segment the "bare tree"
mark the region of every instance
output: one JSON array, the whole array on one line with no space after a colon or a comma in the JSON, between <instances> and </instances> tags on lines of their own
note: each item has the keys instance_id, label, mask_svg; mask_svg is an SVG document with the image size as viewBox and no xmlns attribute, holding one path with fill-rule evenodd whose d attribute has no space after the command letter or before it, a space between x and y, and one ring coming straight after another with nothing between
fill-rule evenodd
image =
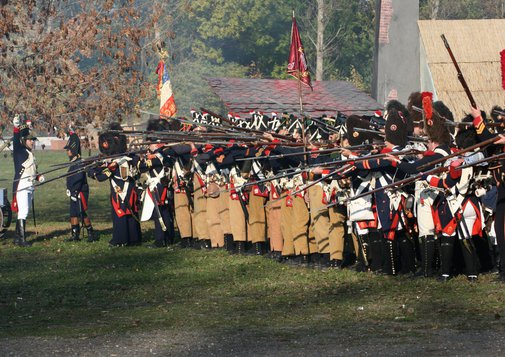
<instances>
[{"instance_id":1,"label":"bare tree","mask_svg":"<svg viewBox=\"0 0 505 357\"><path fill-rule=\"evenodd\" d=\"M433 20L437 19L440 7L440 0L429 0L430 15L430 19L434 19Z\"/></svg>"},{"instance_id":2,"label":"bare tree","mask_svg":"<svg viewBox=\"0 0 505 357\"><path fill-rule=\"evenodd\" d=\"M326 33L331 22L334 21L334 17L339 8L340 0L310 0L304 3L306 10L301 17L301 21L304 27L308 29L307 36L314 47L316 51L316 80L320 81L324 79L325 69L325 63L331 63L330 55L335 59L338 51L338 40L342 27L338 28L330 34Z\"/></svg>"},{"instance_id":3,"label":"bare tree","mask_svg":"<svg viewBox=\"0 0 505 357\"><path fill-rule=\"evenodd\" d=\"M154 57L156 48L148 48L153 38L153 25L162 12L151 7L149 1L111 0L77 0L73 1L55 0L27 1L15 0L2 3L0 8L0 104L4 108L0 112L0 121L7 122L14 113L25 113L33 118L36 125L47 123L47 127L61 126L70 121L87 122L94 120L99 124L104 121L121 120L135 114L141 102L155 95L154 87L142 73L141 52L147 57Z\"/></svg>"}]
</instances>

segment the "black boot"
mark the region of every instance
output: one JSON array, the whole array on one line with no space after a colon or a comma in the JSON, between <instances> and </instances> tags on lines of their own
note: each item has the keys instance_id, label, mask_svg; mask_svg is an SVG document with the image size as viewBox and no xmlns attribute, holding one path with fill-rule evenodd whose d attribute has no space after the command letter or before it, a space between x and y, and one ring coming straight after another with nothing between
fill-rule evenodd
<instances>
[{"instance_id":1,"label":"black boot","mask_svg":"<svg viewBox=\"0 0 505 357\"><path fill-rule=\"evenodd\" d=\"M16 239L15 237L14 244L15 244L22 247L28 247L32 245L31 243L26 241L25 232L25 220L22 219L18 219L16 225Z\"/></svg>"},{"instance_id":2,"label":"black boot","mask_svg":"<svg viewBox=\"0 0 505 357\"><path fill-rule=\"evenodd\" d=\"M400 269L400 274L410 274L415 272L415 257L414 244L408 236L404 232L399 235L400 264L401 268Z\"/></svg>"},{"instance_id":3,"label":"black boot","mask_svg":"<svg viewBox=\"0 0 505 357\"><path fill-rule=\"evenodd\" d=\"M455 237L447 237L443 236L440 238L441 242L440 246L441 252L441 272L440 281L446 281L451 278L453 262L454 241Z\"/></svg>"},{"instance_id":4,"label":"black boot","mask_svg":"<svg viewBox=\"0 0 505 357\"><path fill-rule=\"evenodd\" d=\"M188 246L190 248L196 249L196 246L195 248L197 241L197 239L192 237L187 238L189 239Z\"/></svg>"},{"instance_id":5,"label":"black boot","mask_svg":"<svg viewBox=\"0 0 505 357\"><path fill-rule=\"evenodd\" d=\"M330 261L330 268L337 269L342 269L343 267L343 260L335 259L331 260Z\"/></svg>"},{"instance_id":6,"label":"black boot","mask_svg":"<svg viewBox=\"0 0 505 357\"><path fill-rule=\"evenodd\" d=\"M244 255L246 250L246 242L244 241L239 241L235 242L235 253L240 255Z\"/></svg>"},{"instance_id":7,"label":"black boot","mask_svg":"<svg viewBox=\"0 0 505 357\"><path fill-rule=\"evenodd\" d=\"M371 272L381 272L382 270L383 253L382 248L382 239L381 234L377 231L373 231L368 234L370 257L370 261L369 263Z\"/></svg>"},{"instance_id":8,"label":"black boot","mask_svg":"<svg viewBox=\"0 0 505 357\"><path fill-rule=\"evenodd\" d=\"M263 255L265 254L264 243L262 242L258 242L254 243L254 254L257 255Z\"/></svg>"},{"instance_id":9,"label":"black boot","mask_svg":"<svg viewBox=\"0 0 505 357\"><path fill-rule=\"evenodd\" d=\"M330 267L330 253L320 253L318 256L318 261L316 266L321 269L326 269Z\"/></svg>"},{"instance_id":10,"label":"black boot","mask_svg":"<svg viewBox=\"0 0 505 357\"><path fill-rule=\"evenodd\" d=\"M188 237L182 237L180 243L180 247L184 249L187 248L191 247L191 242L192 238Z\"/></svg>"},{"instance_id":11,"label":"black boot","mask_svg":"<svg viewBox=\"0 0 505 357\"><path fill-rule=\"evenodd\" d=\"M68 238L64 240L67 242L81 241L80 240L80 226L78 225L72 225L71 230L71 236Z\"/></svg>"},{"instance_id":12,"label":"black boot","mask_svg":"<svg viewBox=\"0 0 505 357\"><path fill-rule=\"evenodd\" d=\"M397 241L395 240L384 239L383 242L383 272L388 275L397 275L398 272L397 267Z\"/></svg>"},{"instance_id":13,"label":"black boot","mask_svg":"<svg viewBox=\"0 0 505 357\"><path fill-rule=\"evenodd\" d=\"M462 243L462 252L465 263L466 270L466 274L469 281L473 281L477 280L477 278L479 267L479 263L477 254L475 246L471 238L467 238L459 241Z\"/></svg>"},{"instance_id":14,"label":"black boot","mask_svg":"<svg viewBox=\"0 0 505 357\"><path fill-rule=\"evenodd\" d=\"M235 243L233 239L233 235L231 234L224 234L224 246L226 251L231 254L234 251L235 247Z\"/></svg>"},{"instance_id":15,"label":"black boot","mask_svg":"<svg viewBox=\"0 0 505 357\"><path fill-rule=\"evenodd\" d=\"M357 260L357 265L356 263L355 270L358 272L364 272L368 271L368 244L367 242L368 240L365 234L361 236L358 236L358 244L359 248Z\"/></svg>"},{"instance_id":16,"label":"black boot","mask_svg":"<svg viewBox=\"0 0 505 357\"><path fill-rule=\"evenodd\" d=\"M201 248L203 249L207 249L208 250L212 249L212 247L211 240L209 239L204 239L203 241L202 239L202 244Z\"/></svg>"},{"instance_id":17,"label":"black boot","mask_svg":"<svg viewBox=\"0 0 505 357\"><path fill-rule=\"evenodd\" d=\"M193 238L193 243L192 245L193 249L200 250L202 246L202 241L197 238Z\"/></svg>"},{"instance_id":18,"label":"black boot","mask_svg":"<svg viewBox=\"0 0 505 357\"><path fill-rule=\"evenodd\" d=\"M310 263L310 257L307 253L306 255L301 255L300 258L300 265L304 267L308 267Z\"/></svg>"},{"instance_id":19,"label":"black boot","mask_svg":"<svg viewBox=\"0 0 505 357\"><path fill-rule=\"evenodd\" d=\"M490 254L493 267L491 271L492 273L496 274L500 272L500 257L497 245L492 245L490 249Z\"/></svg>"},{"instance_id":20,"label":"black boot","mask_svg":"<svg viewBox=\"0 0 505 357\"><path fill-rule=\"evenodd\" d=\"M420 237L421 259L421 268L417 276L432 277L433 275L433 263L435 252L435 238L432 234L428 236L424 236Z\"/></svg>"},{"instance_id":21,"label":"black boot","mask_svg":"<svg viewBox=\"0 0 505 357\"><path fill-rule=\"evenodd\" d=\"M91 226L86 227L86 228L88 235L87 242L94 242L99 240L99 233L94 230L92 226Z\"/></svg>"}]
</instances>

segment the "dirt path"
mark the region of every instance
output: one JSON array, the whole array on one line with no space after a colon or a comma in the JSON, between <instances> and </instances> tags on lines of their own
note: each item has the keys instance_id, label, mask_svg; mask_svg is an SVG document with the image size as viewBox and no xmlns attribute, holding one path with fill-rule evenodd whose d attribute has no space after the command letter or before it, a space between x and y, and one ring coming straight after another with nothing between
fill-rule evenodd
<instances>
[{"instance_id":1,"label":"dirt path","mask_svg":"<svg viewBox=\"0 0 505 357\"><path fill-rule=\"evenodd\" d=\"M384 336L367 336L366 330L352 329L352 331L326 331L313 334L303 329L291 330L286 329L269 335L263 331L239 331L211 337L191 332L158 331L149 333L115 336L100 336L92 338L24 338L0 339L0 356L146 356L150 355L167 356L225 356L401 356L439 356L443 355L482 356L505 356L505 334L497 331L467 331L463 332L447 329L424 331L411 331L407 333L391 334Z\"/></svg>"}]
</instances>

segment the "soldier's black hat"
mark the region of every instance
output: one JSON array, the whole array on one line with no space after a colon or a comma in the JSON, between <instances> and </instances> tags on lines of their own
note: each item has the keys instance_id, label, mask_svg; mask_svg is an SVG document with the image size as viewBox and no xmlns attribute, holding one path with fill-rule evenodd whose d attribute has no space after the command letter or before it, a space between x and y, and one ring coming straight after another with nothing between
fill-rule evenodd
<instances>
[{"instance_id":1,"label":"soldier's black hat","mask_svg":"<svg viewBox=\"0 0 505 357\"><path fill-rule=\"evenodd\" d=\"M409 96L407 105L407 109L409 114L409 119L411 120L414 127L423 127L423 115L422 111L414 109L414 107L422 109L422 96L421 92L412 92Z\"/></svg>"},{"instance_id":2,"label":"soldier's black hat","mask_svg":"<svg viewBox=\"0 0 505 357\"><path fill-rule=\"evenodd\" d=\"M360 132L355 130L357 128L370 129L370 122L356 115L352 115L347 118L346 123L348 140L350 145L353 146L359 145L367 143L372 143L374 138L379 138L379 135L375 135L371 133Z\"/></svg>"},{"instance_id":3,"label":"soldier's black hat","mask_svg":"<svg viewBox=\"0 0 505 357\"><path fill-rule=\"evenodd\" d=\"M449 145L451 142L451 136L449 130L445 124L445 121L435 109L434 111L432 100L432 94L428 92L423 92L423 105L424 119L425 123L424 126L424 130L430 139L430 140L439 144L444 144Z\"/></svg>"},{"instance_id":4,"label":"soldier's black hat","mask_svg":"<svg viewBox=\"0 0 505 357\"><path fill-rule=\"evenodd\" d=\"M404 117L404 113L395 109L390 109L387 113L386 123L385 128L385 140L394 145L405 146L407 142L407 138L408 134L407 129L407 118Z\"/></svg>"},{"instance_id":5,"label":"soldier's black hat","mask_svg":"<svg viewBox=\"0 0 505 357\"><path fill-rule=\"evenodd\" d=\"M452 122L454 122L454 117L452 111L441 101L437 101L433 103L433 109L444 119L446 119ZM449 132L453 135L455 132L455 127L449 126L448 127Z\"/></svg>"},{"instance_id":6,"label":"soldier's black hat","mask_svg":"<svg viewBox=\"0 0 505 357\"><path fill-rule=\"evenodd\" d=\"M72 133L69 138L64 148L65 149L71 151L73 157L74 156L81 155L81 149L80 140L77 134L76 133Z\"/></svg>"},{"instance_id":7,"label":"soldier's black hat","mask_svg":"<svg viewBox=\"0 0 505 357\"><path fill-rule=\"evenodd\" d=\"M457 147L461 149L465 149L478 143L478 138L477 133L474 126L460 126L456 135L455 140ZM472 115L468 115L462 119L462 122L472 123L473 119Z\"/></svg>"},{"instance_id":8,"label":"soldier's black hat","mask_svg":"<svg viewBox=\"0 0 505 357\"><path fill-rule=\"evenodd\" d=\"M100 152L106 155L114 155L123 153L127 151L127 140L126 135L119 132L123 130L119 123L111 123L109 126L109 130L99 135L99 148Z\"/></svg>"},{"instance_id":9,"label":"soldier's black hat","mask_svg":"<svg viewBox=\"0 0 505 357\"><path fill-rule=\"evenodd\" d=\"M146 131L153 132L160 132L164 131L169 130L169 124L165 119L155 118L150 118L147 124ZM149 141L156 141L159 137L160 136L155 133L151 134L148 134L146 138Z\"/></svg>"},{"instance_id":10,"label":"soldier's black hat","mask_svg":"<svg viewBox=\"0 0 505 357\"><path fill-rule=\"evenodd\" d=\"M33 131L30 130L28 126L23 124L20 128L20 141L22 145L25 145L26 144L26 140L37 140L37 138Z\"/></svg>"},{"instance_id":11,"label":"soldier's black hat","mask_svg":"<svg viewBox=\"0 0 505 357\"><path fill-rule=\"evenodd\" d=\"M397 100L390 100L386 105L386 112L388 113L391 111L395 110L399 113L401 113L401 116L404 118L407 132L407 135L413 133L414 125L412 120L410 117L407 107Z\"/></svg>"}]
</instances>

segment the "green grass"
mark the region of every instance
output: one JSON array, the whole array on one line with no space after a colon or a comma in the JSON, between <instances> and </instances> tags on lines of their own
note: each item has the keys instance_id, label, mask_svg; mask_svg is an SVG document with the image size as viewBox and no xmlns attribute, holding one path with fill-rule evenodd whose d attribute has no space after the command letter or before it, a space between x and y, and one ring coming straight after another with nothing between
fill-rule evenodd
<instances>
[{"instance_id":1,"label":"green grass","mask_svg":"<svg viewBox=\"0 0 505 357\"><path fill-rule=\"evenodd\" d=\"M28 222L29 240L36 241L31 249L12 246L12 228L6 244L0 245L0 336L54 336L87 337L110 333L118 334L163 329L222 333L245 330L258 336L274 333L279 340L290 340L297 335L332 330L353 333L362 337L372 334L413 336L424 331L443 328L504 330L505 302L505 284L496 283L491 275L482 276L477 284L470 284L461 276L445 284L432 280L383 277L349 271L320 271L282 265L261 257L245 256L231 256L222 251L196 251L177 248L153 250L144 246L111 249L106 246L111 234L109 221L108 184L91 182L91 215L102 236L99 242L91 244L85 242L67 243L63 241L69 234L67 199L63 181L41 186L36 193L38 227L34 229L32 221ZM52 163L65 160L63 153L37 153L42 171ZM12 160L1 158L0 165L0 179L12 180ZM152 224L143 226L145 239L152 239Z\"/></svg>"}]
</instances>

